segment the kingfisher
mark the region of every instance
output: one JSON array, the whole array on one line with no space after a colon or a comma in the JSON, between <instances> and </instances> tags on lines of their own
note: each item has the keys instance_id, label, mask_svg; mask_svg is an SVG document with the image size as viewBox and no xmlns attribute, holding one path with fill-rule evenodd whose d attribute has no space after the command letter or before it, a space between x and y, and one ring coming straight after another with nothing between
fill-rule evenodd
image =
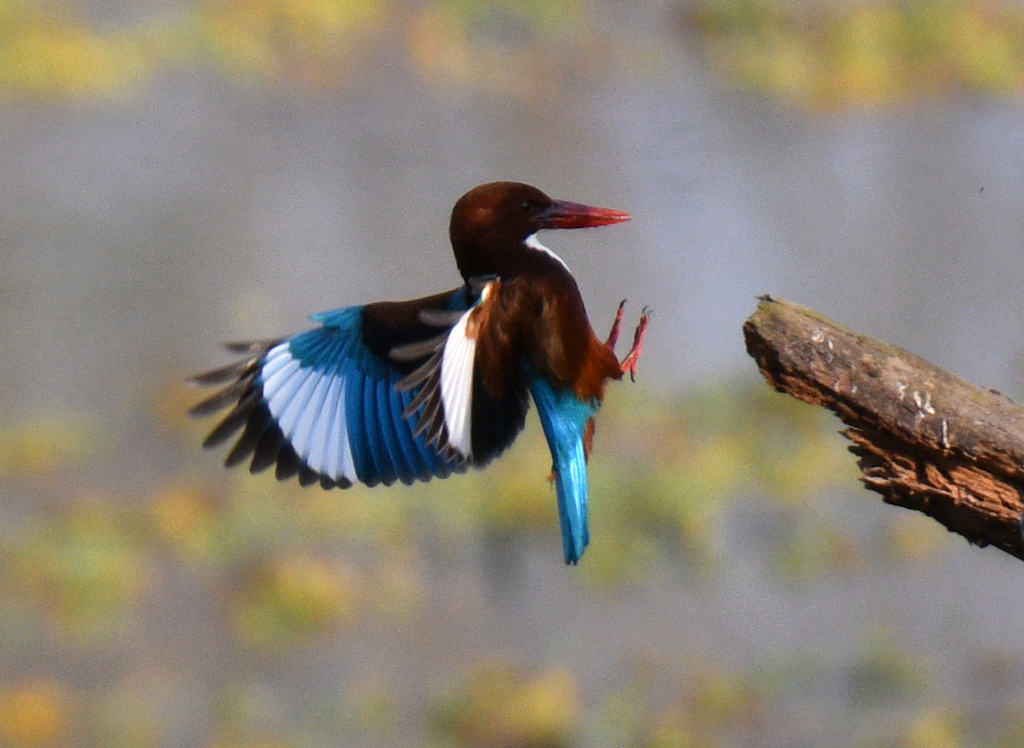
<instances>
[{"instance_id":1,"label":"kingfisher","mask_svg":"<svg viewBox=\"0 0 1024 748\"><path fill-rule=\"evenodd\" d=\"M369 303L311 315L318 326L287 338L226 344L238 361L193 377L192 383L220 389L188 411L197 418L231 408L203 442L207 448L235 439L224 461L228 468L248 461L252 474L275 466L276 478L327 488L426 481L484 466L505 451L523 428L531 396L551 453L565 561L576 565L589 542L587 462L592 448L594 421L608 381L635 376L651 314L644 308L629 352L620 362L615 352L626 301L620 303L608 338L599 339L589 321L577 283L564 261L536 238L541 230L606 226L630 220L629 213L550 198L538 188L517 182L494 182L475 187L456 201L448 229L462 285L453 290L413 300Z\"/></svg>"}]
</instances>

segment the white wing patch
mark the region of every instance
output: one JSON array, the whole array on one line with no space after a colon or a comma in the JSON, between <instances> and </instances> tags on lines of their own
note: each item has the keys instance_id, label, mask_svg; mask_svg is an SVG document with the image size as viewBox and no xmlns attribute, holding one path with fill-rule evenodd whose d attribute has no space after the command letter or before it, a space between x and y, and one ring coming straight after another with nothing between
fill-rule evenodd
<instances>
[{"instance_id":1,"label":"white wing patch","mask_svg":"<svg viewBox=\"0 0 1024 748\"><path fill-rule=\"evenodd\" d=\"M440 391L449 443L464 459L472 459L472 414L473 378L475 363L476 339L469 336L467 328L470 317L487 299L494 285L493 281L485 286L476 305L464 314L450 331L444 346L440 368Z\"/></svg>"},{"instance_id":2,"label":"white wing patch","mask_svg":"<svg viewBox=\"0 0 1024 748\"><path fill-rule=\"evenodd\" d=\"M347 431L344 378L335 373L329 374L301 366L300 362L292 357L287 341L268 351L261 373L263 381L263 395L272 416L299 457L312 469L337 481L344 479L354 483L357 479Z\"/></svg>"},{"instance_id":3,"label":"white wing patch","mask_svg":"<svg viewBox=\"0 0 1024 748\"><path fill-rule=\"evenodd\" d=\"M295 417L292 427L291 445L297 453L308 465L314 427L318 419L322 417L323 413L322 409L329 382L332 377L326 376L315 372L307 381L303 388L311 390L304 404Z\"/></svg>"},{"instance_id":4,"label":"white wing patch","mask_svg":"<svg viewBox=\"0 0 1024 748\"><path fill-rule=\"evenodd\" d=\"M287 343L281 343L270 350L266 355L265 361L262 367L260 375L265 382L292 360Z\"/></svg>"},{"instance_id":5,"label":"white wing patch","mask_svg":"<svg viewBox=\"0 0 1024 748\"><path fill-rule=\"evenodd\" d=\"M527 237L524 243L526 246L536 251L542 252L555 260L563 266L567 270L569 269L564 260L549 248L542 244L537 237L536 232Z\"/></svg>"},{"instance_id":6,"label":"white wing patch","mask_svg":"<svg viewBox=\"0 0 1024 748\"><path fill-rule=\"evenodd\" d=\"M345 415L345 387L341 377L333 377L324 411L331 420L325 427L326 437L326 445L322 462L324 474L334 477L343 476L352 482L356 482L356 471L347 432L347 421Z\"/></svg>"}]
</instances>

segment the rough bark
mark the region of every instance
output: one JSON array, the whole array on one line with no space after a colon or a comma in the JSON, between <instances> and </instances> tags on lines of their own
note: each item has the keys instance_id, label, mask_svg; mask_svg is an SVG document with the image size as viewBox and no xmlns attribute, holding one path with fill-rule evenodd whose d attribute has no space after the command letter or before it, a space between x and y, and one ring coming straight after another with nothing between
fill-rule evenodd
<instances>
[{"instance_id":1,"label":"rough bark","mask_svg":"<svg viewBox=\"0 0 1024 748\"><path fill-rule=\"evenodd\" d=\"M1024 408L994 390L978 387L907 352L852 331L798 305L764 296L756 312L743 324L747 348L771 386L806 402L832 409L849 428L842 433L850 439L867 487L881 494L886 502L921 511L979 546L993 545L1023 560L1024 550L1020 529L1024 491Z\"/></svg>"}]
</instances>

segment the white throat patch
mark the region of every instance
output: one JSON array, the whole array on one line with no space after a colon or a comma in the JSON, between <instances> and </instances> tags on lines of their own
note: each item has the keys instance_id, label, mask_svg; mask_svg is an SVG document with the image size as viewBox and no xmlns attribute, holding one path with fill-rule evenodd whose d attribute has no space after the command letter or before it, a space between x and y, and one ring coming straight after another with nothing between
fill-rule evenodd
<instances>
[{"instance_id":1,"label":"white throat patch","mask_svg":"<svg viewBox=\"0 0 1024 748\"><path fill-rule=\"evenodd\" d=\"M550 249L542 244L538 239L536 233L528 236L524 242L526 246L533 250L541 252L548 255L559 263L568 271L568 267L564 261L555 253Z\"/></svg>"}]
</instances>

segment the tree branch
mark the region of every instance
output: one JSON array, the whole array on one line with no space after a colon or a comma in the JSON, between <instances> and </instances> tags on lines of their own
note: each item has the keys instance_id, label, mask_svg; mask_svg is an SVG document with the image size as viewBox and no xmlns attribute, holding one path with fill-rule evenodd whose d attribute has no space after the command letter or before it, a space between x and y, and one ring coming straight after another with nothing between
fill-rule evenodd
<instances>
[{"instance_id":1,"label":"tree branch","mask_svg":"<svg viewBox=\"0 0 1024 748\"><path fill-rule=\"evenodd\" d=\"M1024 561L1024 546L1020 531L1024 491L1024 408L994 390L979 388L918 357L840 326L801 306L765 296L744 326L747 349L764 376L776 390L834 411L850 428L842 433L850 439L867 487L881 494L887 503L922 511L978 546L994 545Z\"/></svg>"}]
</instances>

